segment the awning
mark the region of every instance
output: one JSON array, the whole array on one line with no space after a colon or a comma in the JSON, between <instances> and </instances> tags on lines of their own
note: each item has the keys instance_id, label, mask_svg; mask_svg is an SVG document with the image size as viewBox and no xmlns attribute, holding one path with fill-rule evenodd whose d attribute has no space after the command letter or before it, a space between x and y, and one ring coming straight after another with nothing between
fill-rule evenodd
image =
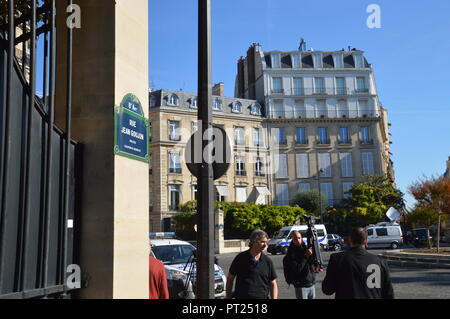
<instances>
[{"instance_id":1,"label":"awning","mask_svg":"<svg viewBox=\"0 0 450 319\"><path fill-rule=\"evenodd\" d=\"M229 196L229 191L227 186L223 185L216 185L217 192L218 192L220 196L226 197Z\"/></svg>"},{"instance_id":2,"label":"awning","mask_svg":"<svg viewBox=\"0 0 450 319\"><path fill-rule=\"evenodd\" d=\"M264 186L265 187L256 187L257 192L261 195L266 196L270 196L271 194L268 188Z\"/></svg>"}]
</instances>

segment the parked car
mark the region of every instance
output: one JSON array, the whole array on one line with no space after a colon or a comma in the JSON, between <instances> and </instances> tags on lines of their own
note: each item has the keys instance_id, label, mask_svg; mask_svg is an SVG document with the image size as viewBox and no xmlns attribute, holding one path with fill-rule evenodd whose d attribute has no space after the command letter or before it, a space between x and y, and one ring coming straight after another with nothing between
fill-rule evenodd
<instances>
[{"instance_id":1,"label":"parked car","mask_svg":"<svg viewBox=\"0 0 450 319\"><path fill-rule=\"evenodd\" d=\"M344 248L345 244L345 239L340 236L336 234L328 234L327 237L328 242L327 246L327 250L336 251L338 251Z\"/></svg>"},{"instance_id":2,"label":"parked car","mask_svg":"<svg viewBox=\"0 0 450 319\"><path fill-rule=\"evenodd\" d=\"M430 233L430 230L426 228L417 228L411 230L411 234L412 244L416 247L427 247L428 245L428 239L432 242L433 242L433 238Z\"/></svg>"},{"instance_id":3,"label":"parked car","mask_svg":"<svg viewBox=\"0 0 450 319\"><path fill-rule=\"evenodd\" d=\"M154 257L163 262L165 268L167 279L170 299L190 299L195 298L196 270L195 254L196 248L188 242L172 238L173 233L157 236L152 233L150 237L151 252ZM225 298L226 277L221 267L216 263L214 266L214 279L215 299L221 299Z\"/></svg>"},{"instance_id":4,"label":"parked car","mask_svg":"<svg viewBox=\"0 0 450 319\"><path fill-rule=\"evenodd\" d=\"M268 248L268 252L272 254L283 253L281 254L286 254L289 246L292 240L292 231L298 231L302 234L303 240L306 244L307 240L307 233L308 225L295 225L293 226L287 226L282 228L274 234L273 238L269 241ZM318 240L319 244L323 247L327 247L327 231L325 225L321 224L314 225L317 231Z\"/></svg>"},{"instance_id":5,"label":"parked car","mask_svg":"<svg viewBox=\"0 0 450 319\"><path fill-rule=\"evenodd\" d=\"M368 248L389 248L396 249L403 244L403 238L402 231L400 225L393 223L392 224L386 223L380 223L376 225L370 225L366 227L368 235Z\"/></svg>"}]
</instances>

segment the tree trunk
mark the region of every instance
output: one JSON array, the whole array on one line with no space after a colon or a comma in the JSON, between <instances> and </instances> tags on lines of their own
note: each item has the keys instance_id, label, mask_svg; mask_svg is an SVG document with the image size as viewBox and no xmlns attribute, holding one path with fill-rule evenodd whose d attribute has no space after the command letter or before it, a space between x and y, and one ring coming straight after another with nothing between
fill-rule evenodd
<instances>
[{"instance_id":1,"label":"tree trunk","mask_svg":"<svg viewBox=\"0 0 450 319\"><path fill-rule=\"evenodd\" d=\"M438 219L438 223L437 240L437 252L439 255L440 243L440 236L441 220L441 215L439 210Z\"/></svg>"}]
</instances>

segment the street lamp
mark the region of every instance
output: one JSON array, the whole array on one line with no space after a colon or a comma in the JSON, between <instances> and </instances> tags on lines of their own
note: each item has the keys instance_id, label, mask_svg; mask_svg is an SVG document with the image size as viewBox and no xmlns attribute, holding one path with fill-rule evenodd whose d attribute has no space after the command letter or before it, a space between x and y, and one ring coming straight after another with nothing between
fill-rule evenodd
<instances>
[{"instance_id":1,"label":"street lamp","mask_svg":"<svg viewBox=\"0 0 450 319\"><path fill-rule=\"evenodd\" d=\"M320 179L320 175L324 173L324 171L321 167L318 171L318 181L319 199L319 208L321 224L323 224L323 219L322 202L321 194Z\"/></svg>"}]
</instances>

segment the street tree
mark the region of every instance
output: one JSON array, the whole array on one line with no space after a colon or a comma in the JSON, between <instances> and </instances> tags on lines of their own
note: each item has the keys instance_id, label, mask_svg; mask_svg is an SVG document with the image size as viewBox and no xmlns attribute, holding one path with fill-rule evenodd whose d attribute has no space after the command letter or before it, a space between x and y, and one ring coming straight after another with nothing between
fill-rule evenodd
<instances>
[{"instance_id":1,"label":"street tree","mask_svg":"<svg viewBox=\"0 0 450 319\"><path fill-rule=\"evenodd\" d=\"M434 213L437 217L437 224L438 228L437 233L437 250L439 253L441 223L443 216L450 214L450 179L446 177L433 177L429 178L424 178L412 184L408 189L417 201L417 206Z\"/></svg>"}]
</instances>

